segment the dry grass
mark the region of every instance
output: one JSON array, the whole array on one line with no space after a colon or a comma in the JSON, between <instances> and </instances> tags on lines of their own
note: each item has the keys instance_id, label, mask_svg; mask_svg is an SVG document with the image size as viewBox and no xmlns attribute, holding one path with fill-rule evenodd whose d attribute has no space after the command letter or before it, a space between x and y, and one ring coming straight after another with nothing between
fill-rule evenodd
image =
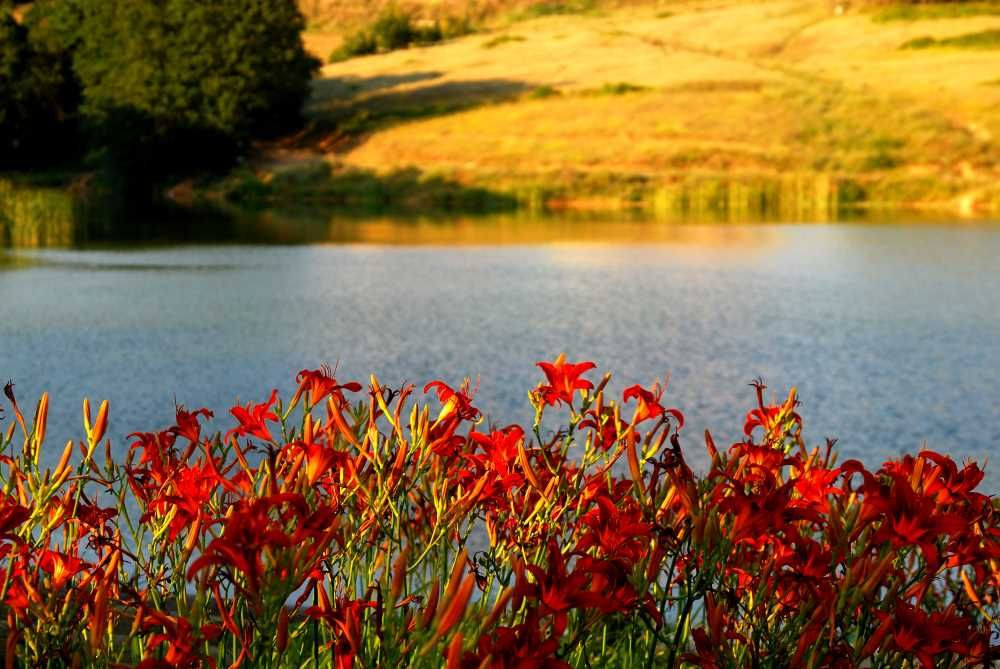
<instances>
[{"instance_id":1,"label":"dry grass","mask_svg":"<svg viewBox=\"0 0 1000 669\"><path fill-rule=\"evenodd\" d=\"M309 114L338 126L339 140L325 145L332 161L383 172L411 165L473 181L504 175L543 180L566 174L632 174L656 181L694 172L733 174L820 172L948 184L918 197L953 197L956 191L975 191L1000 177L1000 87L991 84L1000 70L1000 50L899 50L899 44L926 34L940 40L1000 27L1000 16L983 14L927 20L875 22L872 11L834 12L832 3L809 0L679 0L503 23L500 29L434 46L357 59L324 68ZM558 95L533 95L539 89Z\"/></svg>"}]
</instances>

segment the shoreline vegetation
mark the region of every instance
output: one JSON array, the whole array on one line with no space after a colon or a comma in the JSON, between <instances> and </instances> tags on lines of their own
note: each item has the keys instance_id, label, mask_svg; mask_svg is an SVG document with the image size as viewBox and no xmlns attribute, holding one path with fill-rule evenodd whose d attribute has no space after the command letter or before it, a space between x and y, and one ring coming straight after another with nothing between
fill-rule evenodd
<instances>
[{"instance_id":1,"label":"shoreline vegetation","mask_svg":"<svg viewBox=\"0 0 1000 669\"><path fill-rule=\"evenodd\" d=\"M795 0L688 2L512 1L470 4L461 1L359 4L320 0L303 3L305 48L328 63L314 77L301 131L255 143L232 171L211 170L162 180L158 198L171 208L245 215L310 207L353 215L613 212L659 219L834 221L849 213L898 211L965 219L994 217L1000 210L1000 85L1000 47L989 37L1000 31L1000 11L990 2L892 3L818 3ZM20 227L37 204L37 182L69 194L74 202L49 209L78 217L81 212L124 211L108 202L116 186L87 173L1 173L0 228ZM33 205L11 204L26 183Z\"/></svg>"}]
</instances>

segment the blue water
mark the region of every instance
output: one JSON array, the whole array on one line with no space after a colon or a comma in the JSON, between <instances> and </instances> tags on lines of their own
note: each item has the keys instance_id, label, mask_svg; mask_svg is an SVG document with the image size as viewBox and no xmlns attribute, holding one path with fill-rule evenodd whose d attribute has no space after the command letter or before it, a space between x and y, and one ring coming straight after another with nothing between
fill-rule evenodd
<instances>
[{"instance_id":1,"label":"blue water","mask_svg":"<svg viewBox=\"0 0 1000 669\"><path fill-rule=\"evenodd\" d=\"M52 393L48 448L57 452L68 438L81 438L79 408L82 397L111 400L110 437L123 450L127 433L169 425L175 403L224 411L237 399L263 401L272 386L290 394L298 369L339 363L339 378L365 380L372 370L388 384L480 376L477 404L497 424L531 420L525 392L542 378L533 363L565 351L571 360L592 360L615 374L616 388L670 374L669 400L688 415L685 445L697 463L705 427L722 443L736 438L754 395L747 382L761 375L775 397L798 385L808 441L837 436L842 455L876 463L928 445L959 458L994 456L1000 445L1000 224L684 225L669 230L629 226L626 233L576 239L569 227L529 244L501 244L487 235L478 243L395 244L223 245L91 250L0 250L0 375L15 379L17 396L30 406L43 390ZM988 476L989 491L1000 490L1000 462Z\"/></svg>"}]
</instances>

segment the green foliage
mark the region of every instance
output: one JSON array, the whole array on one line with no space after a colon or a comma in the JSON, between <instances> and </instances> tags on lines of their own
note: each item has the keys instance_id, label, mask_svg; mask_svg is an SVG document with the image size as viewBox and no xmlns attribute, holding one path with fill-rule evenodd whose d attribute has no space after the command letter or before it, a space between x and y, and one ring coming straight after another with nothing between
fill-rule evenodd
<instances>
[{"instance_id":1,"label":"green foliage","mask_svg":"<svg viewBox=\"0 0 1000 669\"><path fill-rule=\"evenodd\" d=\"M1000 29L990 29L977 32L969 33L950 38L938 39L928 36L913 39L901 44L900 49L919 49L943 47L974 49L995 49L1000 48Z\"/></svg>"},{"instance_id":2,"label":"green foliage","mask_svg":"<svg viewBox=\"0 0 1000 669\"><path fill-rule=\"evenodd\" d=\"M145 189L170 173L227 165L254 138L275 136L296 126L318 62L304 51L300 35L305 22L295 3L281 0L36 0L21 26L13 18L11 0L0 0L0 163L58 154L72 156L82 126L95 159L107 169L106 178L112 186L128 190L139 201L147 200Z\"/></svg>"},{"instance_id":3,"label":"green foliage","mask_svg":"<svg viewBox=\"0 0 1000 669\"><path fill-rule=\"evenodd\" d=\"M605 83L601 88L591 91L586 92L599 95L609 95L613 96L646 91L650 89L645 86L633 84L628 82L619 82L615 83Z\"/></svg>"},{"instance_id":4,"label":"green foliage","mask_svg":"<svg viewBox=\"0 0 1000 669\"><path fill-rule=\"evenodd\" d=\"M118 0L39 0L29 16L38 39L64 54L83 95L78 114L94 162L103 168L109 188L127 193L136 205L148 204L159 181L171 174L228 166L252 139L277 135L298 125L317 62L306 53L299 37L305 21L294 3L281 0Z\"/></svg>"},{"instance_id":5,"label":"green foliage","mask_svg":"<svg viewBox=\"0 0 1000 669\"><path fill-rule=\"evenodd\" d=\"M377 50L384 52L405 48L416 41L417 31L410 16L395 9L391 9L378 17L372 26L372 32L376 45Z\"/></svg>"},{"instance_id":6,"label":"green foliage","mask_svg":"<svg viewBox=\"0 0 1000 669\"><path fill-rule=\"evenodd\" d=\"M476 29L471 20L468 16L447 16L443 20L436 23L440 29L442 39L452 39L474 33Z\"/></svg>"},{"instance_id":7,"label":"green foliage","mask_svg":"<svg viewBox=\"0 0 1000 669\"><path fill-rule=\"evenodd\" d=\"M545 0L529 7L515 16L515 19L526 19L557 15L584 13L592 11L597 8L597 0Z\"/></svg>"},{"instance_id":8,"label":"green foliage","mask_svg":"<svg viewBox=\"0 0 1000 669\"><path fill-rule=\"evenodd\" d=\"M31 166L73 149L73 117L78 100L78 91L70 71L68 59L56 44L46 39L42 31L14 20L10 1L0 2L0 167Z\"/></svg>"},{"instance_id":9,"label":"green foliage","mask_svg":"<svg viewBox=\"0 0 1000 669\"><path fill-rule=\"evenodd\" d=\"M217 132L237 140L280 132L297 123L317 63L306 54L299 37L305 21L295 5L284 0L218 0L208 3L197 0L120 0L111 4L102 0L68 0L81 11L80 40L74 63L85 90L84 112L92 119L104 120L116 109L124 108L148 117L158 131L168 132L177 128L197 128Z\"/></svg>"},{"instance_id":10,"label":"green foliage","mask_svg":"<svg viewBox=\"0 0 1000 669\"><path fill-rule=\"evenodd\" d=\"M402 11L395 7L391 7L380 14L373 23L346 36L343 43L330 56L330 62L341 62L354 57L388 52L407 48L414 45L429 45L473 32L473 26L467 18L448 17L442 21L423 23L417 22L411 14Z\"/></svg>"},{"instance_id":11,"label":"green foliage","mask_svg":"<svg viewBox=\"0 0 1000 669\"><path fill-rule=\"evenodd\" d=\"M265 183L254 172L240 171L230 176L222 185L222 193L227 201L249 210L288 205L322 207L327 213L331 207L345 213L406 212L414 211L479 213L514 210L518 202L513 196L482 187L467 185L440 175L428 175L414 168L402 169L383 174L359 169L335 169L328 164L324 164L278 173Z\"/></svg>"},{"instance_id":12,"label":"green foliage","mask_svg":"<svg viewBox=\"0 0 1000 669\"><path fill-rule=\"evenodd\" d=\"M377 43L373 34L367 31L359 31L345 36L344 42L331 54L329 61L333 63L340 62L358 56L370 55L377 52Z\"/></svg>"},{"instance_id":13,"label":"green foliage","mask_svg":"<svg viewBox=\"0 0 1000 669\"><path fill-rule=\"evenodd\" d=\"M934 46L937 42L933 37L927 36L922 36L922 37L911 39L904 43L899 47L902 49L919 49L928 48Z\"/></svg>"},{"instance_id":14,"label":"green foliage","mask_svg":"<svg viewBox=\"0 0 1000 669\"><path fill-rule=\"evenodd\" d=\"M936 2L913 4L903 3L890 6L880 10L872 16L872 20L878 22L905 21L957 18L982 15L1000 15L1000 3L992 2Z\"/></svg>"},{"instance_id":15,"label":"green foliage","mask_svg":"<svg viewBox=\"0 0 1000 669\"><path fill-rule=\"evenodd\" d=\"M905 148L905 142L899 138L884 136L877 136L871 142L871 153L863 160L862 169L879 171L892 169L901 165L902 161L898 152Z\"/></svg>"},{"instance_id":16,"label":"green foliage","mask_svg":"<svg viewBox=\"0 0 1000 669\"><path fill-rule=\"evenodd\" d=\"M543 99L560 95L561 93L553 87L549 85L541 85L531 90L526 96L530 99Z\"/></svg>"}]
</instances>

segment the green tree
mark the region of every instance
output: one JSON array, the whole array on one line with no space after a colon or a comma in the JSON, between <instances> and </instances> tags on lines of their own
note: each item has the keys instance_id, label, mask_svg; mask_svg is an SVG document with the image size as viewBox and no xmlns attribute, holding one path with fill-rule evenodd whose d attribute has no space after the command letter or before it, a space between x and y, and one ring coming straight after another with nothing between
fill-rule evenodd
<instances>
[{"instance_id":1,"label":"green tree","mask_svg":"<svg viewBox=\"0 0 1000 669\"><path fill-rule=\"evenodd\" d=\"M240 138L283 131L300 120L300 110L309 90L309 82L318 63L305 52L300 38L305 20L292 0L131 0L72 0L82 20L75 62L85 93L85 112L96 116L112 108L126 106L148 114L164 125L203 126Z\"/></svg>"},{"instance_id":2,"label":"green tree","mask_svg":"<svg viewBox=\"0 0 1000 669\"><path fill-rule=\"evenodd\" d=\"M40 28L31 18L22 23L14 18L12 3L8 0L0 0L0 168L30 166L64 157L75 152L75 113L79 98L79 91L71 71L68 54Z\"/></svg>"},{"instance_id":3,"label":"green tree","mask_svg":"<svg viewBox=\"0 0 1000 669\"><path fill-rule=\"evenodd\" d=\"M83 88L82 112L97 142L113 157L126 158L130 170L137 161L166 171L206 166L232 157L251 139L279 134L301 122L301 112L317 62L305 52L300 37L305 22L294 0L62 0L62 14L76 17L77 30L64 32L64 41L74 41L74 68Z\"/></svg>"}]
</instances>

